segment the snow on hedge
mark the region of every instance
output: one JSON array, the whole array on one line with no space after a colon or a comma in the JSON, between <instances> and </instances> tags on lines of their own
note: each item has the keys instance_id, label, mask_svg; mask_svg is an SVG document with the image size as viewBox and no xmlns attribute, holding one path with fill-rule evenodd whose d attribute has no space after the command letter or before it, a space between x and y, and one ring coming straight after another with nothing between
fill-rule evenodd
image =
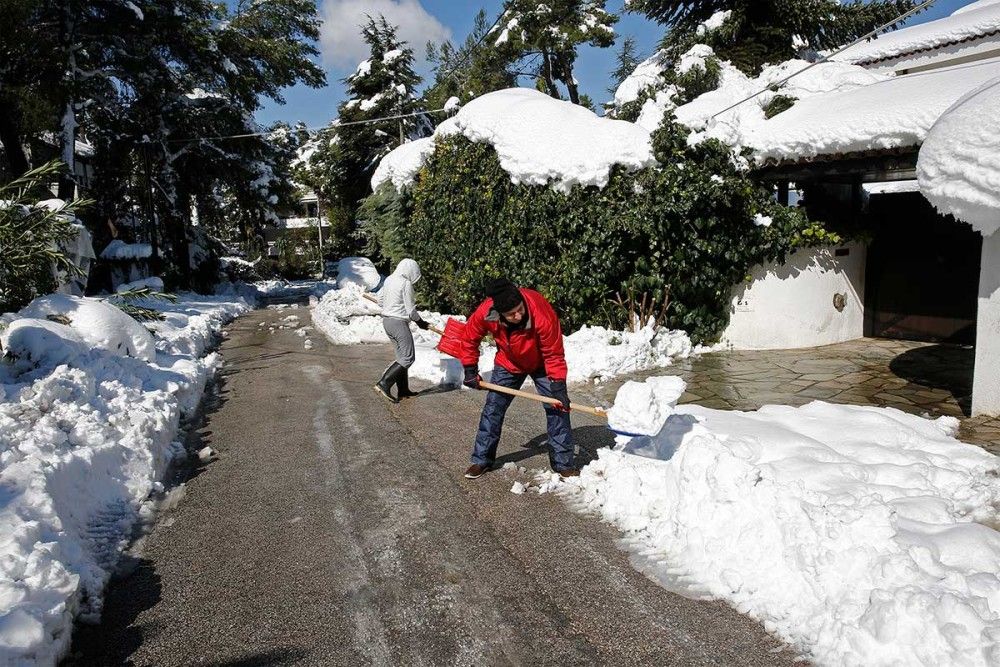
<instances>
[{"instance_id":1,"label":"snow on hedge","mask_svg":"<svg viewBox=\"0 0 1000 667\"><path fill-rule=\"evenodd\" d=\"M864 64L934 49L994 34L1000 31L1000 4L995 0L987 0L962 7L950 16L883 34L875 39L856 44L834 58L844 62Z\"/></svg>"},{"instance_id":2,"label":"snow on hedge","mask_svg":"<svg viewBox=\"0 0 1000 667\"><path fill-rule=\"evenodd\" d=\"M670 66L670 61L665 51L660 50L636 66L635 70L620 83L614 94L614 104L618 107L638 99L641 93L650 86L657 87L662 83L662 75Z\"/></svg>"},{"instance_id":3,"label":"snow on hedge","mask_svg":"<svg viewBox=\"0 0 1000 667\"><path fill-rule=\"evenodd\" d=\"M667 367L675 359L688 357L695 351L689 338L683 331L643 327L633 333L586 326L563 339L570 382L600 382L620 375ZM313 323L333 344L347 345L390 342L384 330L378 305L364 298L361 289L354 284L345 288L326 293L314 308L312 314ZM416 347L416 360L410 371L410 376L439 384L460 384L464 376L462 366L458 361L435 350L439 340L437 333L412 328ZM465 317L444 315L435 312L421 311L421 317L440 329L444 329L447 319L453 318L463 322ZM483 346L479 369L485 374L492 370L495 349Z\"/></svg>"},{"instance_id":4,"label":"snow on hedge","mask_svg":"<svg viewBox=\"0 0 1000 667\"><path fill-rule=\"evenodd\" d=\"M398 191L413 181L421 168L434 150L434 137L427 137L404 143L383 157L375 169L371 181L372 189L376 190L384 182L389 181Z\"/></svg>"},{"instance_id":5,"label":"snow on hedge","mask_svg":"<svg viewBox=\"0 0 1000 667\"><path fill-rule=\"evenodd\" d=\"M615 164L637 169L655 164L647 132L634 124L600 117L584 107L556 99L532 89L512 88L489 93L468 102L455 115L439 125L434 136L439 137L460 134L475 142L488 143L495 148L501 164L514 183L549 185L562 192L567 192L575 185L604 187L608 180L611 169ZM421 162L429 155L426 144L416 147L406 144L387 154L388 166L379 165L380 180L373 177L372 186L376 187L398 173L396 180L403 184L417 172L414 164L418 153L426 151L427 155L419 155Z\"/></svg>"},{"instance_id":6,"label":"snow on hedge","mask_svg":"<svg viewBox=\"0 0 1000 667\"><path fill-rule=\"evenodd\" d=\"M995 529L1000 498L1000 459L954 438L959 425L955 418L926 419L893 409L812 403L802 407L766 406L755 412L723 411L693 406L673 407L684 386L678 378L655 378L623 386L609 415L612 428L653 435L620 439L616 448L599 450L599 458L584 468L579 483L562 486L580 507L596 513L625 531L639 567L666 586L691 594L724 599L803 651L818 665L994 665L1000 663L1000 534Z\"/></svg>"},{"instance_id":7,"label":"snow on hedge","mask_svg":"<svg viewBox=\"0 0 1000 667\"><path fill-rule=\"evenodd\" d=\"M0 549L0 664L54 664L69 647L73 619L79 614L95 619L101 613L103 589L136 522L148 509L147 499L157 491L170 462L184 451L177 434L181 417L194 410L219 360L216 355L202 356L223 322L248 309L246 301L183 294L177 303L147 301L142 304L165 311L166 321L148 324L155 334L135 332L140 326L103 301L49 297L38 299L17 315L4 315L3 349L16 358L0 364ZM71 318L68 325L45 318L57 313Z\"/></svg>"},{"instance_id":8,"label":"snow on hedge","mask_svg":"<svg viewBox=\"0 0 1000 667\"><path fill-rule=\"evenodd\" d=\"M931 127L943 113L964 95L997 76L997 64L993 62L980 62L891 78L858 88L820 95L799 101L790 109L755 128L746 142L755 148L758 159L793 159L877 149L917 146L923 141Z\"/></svg>"},{"instance_id":9,"label":"snow on hedge","mask_svg":"<svg viewBox=\"0 0 1000 667\"><path fill-rule=\"evenodd\" d=\"M940 117L929 132L920 150L917 167L918 178L921 192L942 214L951 214L986 235L994 234L1000 227L1000 132L997 127L1000 116L1000 76L989 81L959 100Z\"/></svg>"}]
</instances>

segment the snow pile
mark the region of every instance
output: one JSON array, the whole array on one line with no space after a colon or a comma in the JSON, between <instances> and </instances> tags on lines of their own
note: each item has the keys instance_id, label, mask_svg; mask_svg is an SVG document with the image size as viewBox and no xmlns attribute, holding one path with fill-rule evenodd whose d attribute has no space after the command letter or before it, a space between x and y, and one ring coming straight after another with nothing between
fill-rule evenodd
<instances>
[{"instance_id":1,"label":"snow pile","mask_svg":"<svg viewBox=\"0 0 1000 667\"><path fill-rule=\"evenodd\" d=\"M726 61L720 62L720 87L674 109L677 120L694 130L688 141L696 143L708 138L715 138L733 146L758 146L756 135L767 125L790 112L786 111L769 121L765 117L765 108L777 95L797 99L796 108L803 100L828 93L852 90L885 80L891 76L868 71L861 67L844 63L826 62L807 70L775 89L777 82L809 65L806 61L795 59L764 68L759 76L750 78ZM699 44L686 57L692 66L712 55L711 48ZM723 110L760 91L766 91L721 114ZM645 117L639 122L659 124L662 112L651 119Z\"/></svg>"},{"instance_id":2,"label":"snow pile","mask_svg":"<svg viewBox=\"0 0 1000 667\"><path fill-rule=\"evenodd\" d=\"M118 285L115 291L119 293L145 289L158 292L163 292L164 288L164 283L162 279L154 276Z\"/></svg>"},{"instance_id":3,"label":"snow pile","mask_svg":"<svg viewBox=\"0 0 1000 667\"><path fill-rule=\"evenodd\" d=\"M749 142L756 150L758 160L799 159L805 157L919 145L938 118L961 97L997 76L997 64L990 62L980 62L892 78L851 90L830 93L803 100L765 123L750 137Z\"/></svg>"},{"instance_id":4,"label":"snow pile","mask_svg":"<svg viewBox=\"0 0 1000 667\"><path fill-rule=\"evenodd\" d=\"M407 142L388 153L379 163L371 179L371 185L374 192L383 183L389 180L397 190L401 190L415 180L417 174L434 150L434 137L427 137Z\"/></svg>"},{"instance_id":5,"label":"snow pile","mask_svg":"<svg viewBox=\"0 0 1000 667\"><path fill-rule=\"evenodd\" d=\"M577 485L563 485L581 508L598 513L627 533L639 567L665 585L691 594L723 598L808 654L815 663L830 665L988 665L1000 662L1000 536L994 528L1000 503L1000 459L954 438L959 423L953 418L925 419L893 409L812 403L802 407L767 406L755 412L720 411L694 406L673 407L683 383L676 379L656 378L643 384L626 383L608 417L613 428L655 435L620 438L616 448L599 450L599 458L584 469Z\"/></svg>"},{"instance_id":6,"label":"snow pile","mask_svg":"<svg viewBox=\"0 0 1000 667\"><path fill-rule=\"evenodd\" d=\"M147 362L154 361L155 345L153 337L142 325L113 305L99 299L60 294L53 294L35 299L18 314L22 317L40 319L55 317L68 319L68 324L88 345L122 356L134 357Z\"/></svg>"},{"instance_id":7,"label":"snow pile","mask_svg":"<svg viewBox=\"0 0 1000 667\"><path fill-rule=\"evenodd\" d=\"M675 358L686 358L691 355L693 348L689 336L684 332L679 330L655 329L651 324L634 331L615 331L598 326L592 327L584 325L580 330L563 338L570 382L599 382L618 376L669 366Z\"/></svg>"},{"instance_id":8,"label":"snow pile","mask_svg":"<svg viewBox=\"0 0 1000 667\"><path fill-rule=\"evenodd\" d=\"M950 16L886 33L872 40L858 44L835 56L837 60L858 64L869 64L918 52L927 51L1000 33L1000 5L994 0L987 0L962 7Z\"/></svg>"},{"instance_id":9,"label":"snow pile","mask_svg":"<svg viewBox=\"0 0 1000 667\"><path fill-rule=\"evenodd\" d=\"M134 343L135 332L103 311L113 306L90 300L54 301L52 296L39 299L17 315L6 315L5 349L17 356L14 361L0 365L0 545L0 664L55 664L69 646L74 616L99 617L102 605L102 591L136 523L149 510L145 500L163 488L159 482L173 458L185 452L177 434L181 417L195 408L219 360L214 354L202 357L209 335L218 331L223 321L249 308L246 302L181 295L177 304L149 301L166 309L167 321L149 324L156 331L154 355L124 356L115 341ZM68 313L70 326L39 317L52 310Z\"/></svg>"},{"instance_id":10,"label":"snow pile","mask_svg":"<svg viewBox=\"0 0 1000 667\"><path fill-rule=\"evenodd\" d=\"M994 234L1000 226L1000 134L997 130L997 120L1000 116L1000 78L994 78L959 100L940 117L929 132L920 150L917 167L920 190L941 213L950 214L970 224L984 235Z\"/></svg>"},{"instance_id":11,"label":"snow pile","mask_svg":"<svg viewBox=\"0 0 1000 667\"><path fill-rule=\"evenodd\" d=\"M148 258L152 256L152 247L150 244L138 243L126 243L118 238L109 243L101 253L101 258L108 260L120 260L143 259Z\"/></svg>"},{"instance_id":12,"label":"snow pile","mask_svg":"<svg viewBox=\"0 0 1000 667\"><path fill-rule=\"evenodd\" d=\"M668 366L676 358L687 358L694 350L686 333L677 330L655 329L648 325L634 332L620 332L598 327L586 327L564 338L569 383L600 382L617 376ZM345 288L326 293L313 310L312 322L333 344L346 345L390 342L383 328L379 306L363 297L361 288L351 285ZM416 361L409 371L412 377L440 384L460 384L465 376L460 361L436 351L439 338L436 333L412 328L416 347ZM444 315L436 312L421 311L421 317L441 330L449 318L464 322L464 317ZM480 370L485 374L492 370L495 348L485 346L481 348Z\"/></svg>"},{"instance_id":13,"label":"snow pile","mask_svg":"<svg viewBox=\"0 0 1000 667\"><path fill-rule=\"evenodd\" d=\"M292 281L281 279L273 279L255 282L252 286L258 299L263 298L293 298L300 297L307 298L311 296L320 297L327 292L336 289L336 279L316 280L298 280Z\"/></svg>"},{"instance_id":14,"label":"snow pile","mask_svg":"<svg viewBox=\"0 0 1000 667\"><path fill-rule=\"evenodd\" d=\"M521 88L512 88L489 93L470 101L453 116L439 125L434 137L460 134L475 142L489 143L495 148L501 164L514 183L547 185L566 193L575 185L603 187L607 183L611 167L619 164L631 169L655 165L647 132L634 124L600 117L578 105L554 99L536 90ZM398 181L405 184L404 174L415 174L416 153L427 149L404 145L385 156L391 163L381 173L383 178L372 183L375 187L399 171ZM408 155L396 155L396 151L406 151ZM427 155L420 155L421 162Z\"/></svg>"},{"instance_id":15,"label":"snow pile","mask_svg":"<svg viewBox=\"0 0 1000 667\"><path fill-rule=\"evenodd\" d=\"M337 288L342 289L351 285L367 290L372 290L378 287L382 281L382 277L370 259L362 257L347 257L339 260L337 264Z\"/></svg>"},{"instance_id":16,"label":"snow pile","mask_svg":"<svg viewBox=\"0 0 1000 667\"><path fill-rule=\"evenodd\" d=\"M660 50L647 59L638 64L634 71L620 83L614 94L614 104L618 107L638 99L641 93L649 87L658 87L662 82L662 75L670 67L670 62L665 52Z\"/></svg>"}]
</instances>

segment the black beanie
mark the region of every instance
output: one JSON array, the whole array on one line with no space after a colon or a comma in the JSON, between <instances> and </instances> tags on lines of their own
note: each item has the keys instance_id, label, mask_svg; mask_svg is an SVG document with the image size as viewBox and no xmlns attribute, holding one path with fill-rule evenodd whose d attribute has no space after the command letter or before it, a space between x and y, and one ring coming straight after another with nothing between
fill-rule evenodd
<instances>
[{"instance_id":1,"label":"black beanie","mask_svg":"<svg viewBox=\"0 0 1000 667\"><path fill-rule=\"evenodd\" d=\"M503 278L492 281L487 287L486 294L493 299L494 308L501 313L507 312L517 307L523 300L522 296L518 288L508 279Z\"/></svg>"}]
</instances>

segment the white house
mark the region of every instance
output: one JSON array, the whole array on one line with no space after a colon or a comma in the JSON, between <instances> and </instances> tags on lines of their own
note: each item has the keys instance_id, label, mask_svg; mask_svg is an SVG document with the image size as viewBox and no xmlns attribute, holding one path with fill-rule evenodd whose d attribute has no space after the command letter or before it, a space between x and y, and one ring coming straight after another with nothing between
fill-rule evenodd
<instances>
[{"instance_id":1,"label":"white house","mask_svg":"<svg viewBox=\"0 0 1000 667\"><path fill-rule=\"evenodd\" d=\"M292 230L315 228L319 227L324 244L329 238L330 226L328 218L322 214L318 197L316 193L311 191L306 191L300 197L295 208L281 213L277 224L265 227L265 239L268 255L274 258L278 254L276 245L278 240Z\"/></svg>"},{"instance_id":2,"label":"white house","mask_svg":"<svg viewBox=\"0 0 1000 667\"><path fill-rule=\"evenodd\" d=\"M870 243L798 253L782 266L757 267L751 282L734 293L732 319L723 339L745 349L801 347L838 342L869 335L977 345L972 414L1000 415L1000 234L961 215L962 207L948 209L926 191L929 179L916 180L922 146L930 133L939 131L941 119L972 96L982 100L976 116L982 136L964 152L964 159L980 160L963 168L961 150L950 178L1000 167L1000 124L1000 97L983 94L1000 83L1000 1L982 0L940 20L900 30L848 49L837 59L896 76L863 87L818 95L801 101L765 122L765 134L782 137L777 149L767 152L761 173L775 184L781 200L800 187L810 193L803 205L855 219L872 235ZM946 182L947 173L937 180L940 192L963 192L962 184ZM997 192L1000 172L982 176ZM936 141L947 146L952 140L946 136Z\"/></svg>"}]
</instances>

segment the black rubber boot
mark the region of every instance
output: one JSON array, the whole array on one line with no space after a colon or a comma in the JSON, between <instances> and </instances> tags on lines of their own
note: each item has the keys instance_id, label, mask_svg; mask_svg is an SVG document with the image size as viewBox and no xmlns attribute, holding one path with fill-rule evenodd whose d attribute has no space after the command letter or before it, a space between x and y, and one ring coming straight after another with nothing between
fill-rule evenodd
<instances>
[{"instance_id":1,"label":"black rubber boot","mask_svg":"<svg viewBox=\"0 0 1000 667\"><path fill-rule=\"evenodd\" d=\"M391 402L398 403L399 399L392 396L390 392L391 388L396 382L398 372L405 369L394 361L384 372L380 380L374 386L375 391Z\"/></svg>"},{"instance_id":2,"label":"black rubber boot","mask_svg":"<svg viewBox=\"0 0 1000 667\"><path fill-rule=\"evenodd\" d=\"M408 368L400 366L402 370L397 373L396 386L398 399L402 399L417 396L417 393L410 390L408 384Z\"/></svg>"}]
</instances>

